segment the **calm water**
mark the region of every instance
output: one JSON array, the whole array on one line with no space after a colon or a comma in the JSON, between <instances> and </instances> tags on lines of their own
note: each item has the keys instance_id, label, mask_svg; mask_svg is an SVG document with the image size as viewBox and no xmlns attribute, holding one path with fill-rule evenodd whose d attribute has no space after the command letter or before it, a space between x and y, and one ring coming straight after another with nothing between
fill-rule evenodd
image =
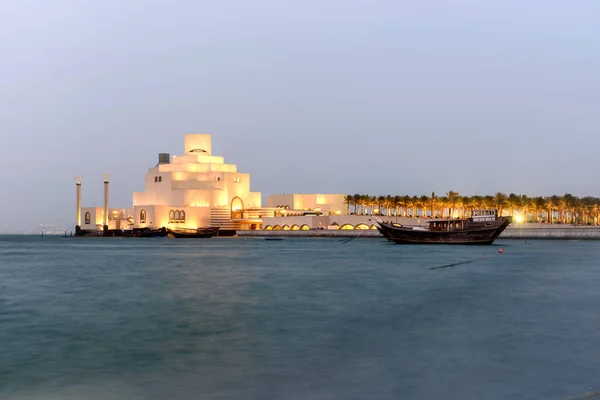
<instances>
[{"instance_id":1,"label":"calm water","mask_svg":"<svg viewBox=\"0 0 600 400\"><path fill-rule=\"evenodd\" d=\"M567 399L600 389L600 242L538 241L501 241L490 247L396 246L379 239L356 239L344 244L340 239L290 239L267 241L260 239L218 238L203 240L151 239L100 239L0 236L0 397L4 399L514 399ZM442 269L431 268L464 261L472 262Z\"/></svg>"}]
</instances>

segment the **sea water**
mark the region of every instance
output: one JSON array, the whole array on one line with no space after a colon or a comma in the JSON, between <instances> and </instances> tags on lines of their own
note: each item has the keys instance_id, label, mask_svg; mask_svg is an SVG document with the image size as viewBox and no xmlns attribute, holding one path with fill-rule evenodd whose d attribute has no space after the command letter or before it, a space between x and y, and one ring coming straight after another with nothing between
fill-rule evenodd
<instances>
[{"instance_id":1,"label":"sea water","mask_svg":"<svg viewBox=\"0 0 600 400\"><path fill-rule=\"evenodd\" d=\"M176 239L82 238L0 236L0 399L432 399L567 399L600 390L600 241L498 241L494 246L396 246L382 239L286 239L279 241L249 238Z\"/></svg>"}]
</instances>

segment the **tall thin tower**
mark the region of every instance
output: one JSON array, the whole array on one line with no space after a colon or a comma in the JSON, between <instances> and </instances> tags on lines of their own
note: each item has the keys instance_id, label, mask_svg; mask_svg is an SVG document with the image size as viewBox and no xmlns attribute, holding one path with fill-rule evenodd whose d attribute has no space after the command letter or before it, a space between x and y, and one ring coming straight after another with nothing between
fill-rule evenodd
<instances>
[{"instance_id":1,"label":"tall thin tower","mask_svg":"<svg viewBox=\"0 0 600 400\"><path fill-rule=\"evenodd\" d=\"M83 178L79 176L78 176L74 178L76 181L76 220L75 233L77 237L80 234L81 226L81 181Z\"/></svg>"},{"instance_id":2,"label":"tall thin tower","mask_svg":"<svg viewBox=\"0 0 600 400\"><path fill-rule=\"evenodd\" d=\"M109 182L108 178L111 176L109 174L105 174L103 175L104 179L104 203L103 224L103 229L105 236L108 232L108 221L109 199Z\"/></svg>"}]
</instances>

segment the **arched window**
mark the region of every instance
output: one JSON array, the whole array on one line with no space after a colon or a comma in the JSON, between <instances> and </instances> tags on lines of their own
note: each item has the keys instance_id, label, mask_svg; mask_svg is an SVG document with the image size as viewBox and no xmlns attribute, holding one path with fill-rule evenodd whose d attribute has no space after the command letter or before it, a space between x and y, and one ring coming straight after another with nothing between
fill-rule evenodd
<instances>
[{"instance_id":1,"label":"arched window","mask_svg":"<svg viewBox=\"0 0 600 400\"><path fill-rule=\"evenodd\" d=\"M270 225L267 225L264 229L264 230L268 230L269 231L273 229Z\"/></svg>"},{"instance_id":2,"label":"arched window","mask_svg":"<svg viewBox=\"0 0 600 400\"><path fill-rule=\"evenodd\" d=\"M154 178L154 182L158 182L158 177L155 176Z\"/></svg>"},{"instance_id":3,"label":"arched window","mask_svg":"<svg viewBox=\"0 0 600 400\"><path fill-rule=\"evenodd\" d=\"M366 224L362 223L361 224L357 224L355 227L355 229L360 230L370 229L368 228L370 227Z\"/></svg>"},{"instance_id":4,"label":"arched window","mask_svg":"<svg viewBox=\"0 0 600 400\"><path fill-rule=\"evenodd\" d=\"M303 225L302 225L300 229L303 230L308 230L310 229L309 225L305 224Z\"/></svg>"},{"instance_id":5,"label":"arched window","mask_svg":"<svg viewBox=\"0 0 600 400\"><path fill-rule=\"evenodd\" d=\"M291 230L300 230L300 227L298 225L294 224L293 226L292 224Z\"/></svg>"},{"instance_id":6,"label":"arched window","mask_svg":"<svg viewBox=\"0 0 600 400\"><path fill-rule=\"evenodd\" d=\"M180 222L185 222L185 211L181 210L180 213Z\"/></svg>"},{"instance_id":7,"label":"arched window","mask_svg":"<svg viewBox=\"0 0 600 400\"><path fill-rule=\"evenodd\" d=\"M279 231L280 229L281 231L281 227L279 225L275 225L273 228L273 230Z\"/></svg>"},{"instance_id":8,"label":"arched window","mask_svg":"<svg viewBox=\"0 0 600 400\"><path fill-rule=\"evenodd\" d=\"M169 212L169 223L173 223L175 219L174 216L174 212L175 211L171 210Z\"/></svg>"},{"instance_id":9,"label":"arched window","mask_svg":"<svg viewBox=\"0 0 600 400\"><path fill-rule=\"evenodd\" d=\"M372 230L377 230L377 226L375 225L371 225L370 228Z\"/></svg>"},{"instance_id":10,"label":"arched window","mask_svg":"<svg viewBox=\"0 0 600 400\"><path fill-rule=\"evenodd\" d=\"M159 176L158 179L159 182L162 182L162 176Z\"/></svg>"},{"instance_id":11,"label":"arched window","mask_svg":"<svg viewBox=\"0 0 600 400\"><path fill-rule=\"evenodd\" d=\"M140 213L140 223L145 223L146 221L146 212L145 210L141 210Z\"/></svg>"},{"instance_id":12,"label":"arched window","mask_svg":"<svg viewBox=\"0 0 600 400\"><path fill-rule=\"evenodd\" d=\"M283 225L282 230L290 230L290 229L289 225Z\"/></svg>"},{"instance_id":13,"label":"arched window","mask_svg":"<svg viewBox=\"0 0 600 400\"><path fill-rule=\"evenodd\" d=\"M345 224L341 226L340 229L345 230L354 230L354 226L351 224Z\"/></svg>"},{"instance_id":14,"label":"arched window","mask_svg":"<svg viewBox=\"0 0 600 400\"><path fill-rule=\"evenodd\" d=\"M177 209L174 213L174 220L175 222L179 222L180 218L180 214L178 210Z\"/></svg>"},{"instance_id":15,"label":"arched window","mask_svg":"<svg viewBox=\"0 0 600 400\"><path fill-rule=\"evenodd\" d=\"M85 215L85 224L90 224L91 218L90 212L86 212Z\"/></svg>"}]
</instances>

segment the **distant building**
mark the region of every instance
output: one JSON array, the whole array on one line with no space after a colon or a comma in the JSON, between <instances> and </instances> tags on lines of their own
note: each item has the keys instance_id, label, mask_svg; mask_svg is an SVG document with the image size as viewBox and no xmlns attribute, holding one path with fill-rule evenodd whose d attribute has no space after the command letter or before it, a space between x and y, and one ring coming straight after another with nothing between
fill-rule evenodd
<instances>
[{"instance_id":1,"label":"distant building","mask_svg":"<svg viewBox=\"0 0 600 400\"><path fill-rule=\"evenodd\" d=\"M375 217L369 216L348 215L348 209L345 199L347 195L343 194L280 194L268 196L268 207L275 208L276 212L262 218L261 230L280 230L339 229L376 229Z\"/></svg>"},{"instance_id":2,"label":"distant building","mask_svg":"<svg viewBox=\"0 0 600 400\"><path fill-rule=\"evenodd\" d=\"M324 215L347 215L347 207L344 202L345 194L276 194L268 197L267 202L267 206L271 208L281 208L289 210L287 214L302 214L309 211Z\"/></svg>"}]
</instances>

